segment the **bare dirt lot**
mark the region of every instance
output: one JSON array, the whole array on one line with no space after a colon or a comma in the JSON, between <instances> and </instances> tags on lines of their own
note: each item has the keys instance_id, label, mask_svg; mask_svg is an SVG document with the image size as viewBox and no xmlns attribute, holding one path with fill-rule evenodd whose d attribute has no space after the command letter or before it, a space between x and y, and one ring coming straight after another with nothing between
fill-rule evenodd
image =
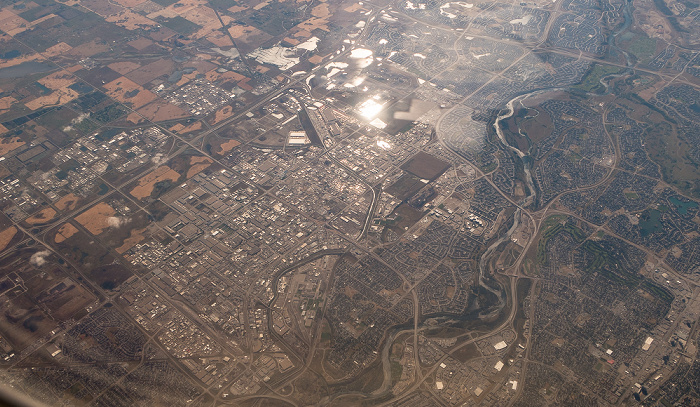
<instances>
[{"instance_id":1,"label":"bare dirt lot","mask_svg":"<svg viewBox=\"0 0 700 407\"><path fill-rule=\"evenodd\" d=\"M189 116L189 113L177 106L160 100L157 100L147 105L138 110L138 115L130 115L128 120L133 121L136 123L142 120L141 116L145 117L149 120L156 122L166 120L170 120Z\"/></svg>"},{"instance_id":2,"label":"bare dirt lot","mask_svg":"<svg viewBox=\"0 0 700 407\"><path fill-rule=\"evenodd\" d=\"M124 75L134 70L139 68L141 65L137 63L133 62L126 61L124 62L116 62L108 65L109 68L122 75Z\"/></svg>"},{"instance_id":3,"label":"bare dirt lot","mask_svg":"<svg viewBox=\"0 0 700 407\"><path fill-rule=\"evenodd\" d=\"M159 76L168 75L172 73L175 66L174 62L169 59L160 59L130 72L125 76L140 85L145 84L159 77Z\"/></svg>"},{"instance_id":4,"label":"bare dirt lot","mask_svg":"<svg viewBox=\"0 0 700 407\"><path fill-rule=\"evenodd\" d=\"M9 244L10 243L17 232L17 229L13 226L10 227L0 232L0 251L4 250Z\"/></svg>"},{"instance_id":5,"label":"bare dirt lot","mask_svg":"<svg viewBox=\"0 0 700 407\"><path fill-rule=\"evenodd\" d=\"M77 98L80 95L75 91L67 87L58 89L47 95L39 97L25 103L25 106L32 110L35 110L46 107L62 105Z\"/></svg>"},{"instance_id":6,"label":"bare dirt lot","mask_svg":"<svg viewBox=\"0 0 700 407\"><path fill-rule=\"evenodd\" d=\"M66 223L60 227L55 236L53 240L57 243L63 242L71 237L77 233L78 229L70 223Z\"/></svg>"},{"instance_id":7,"label":"bare dirt lot","mask_svg":"<svg viewBox=\"0 0 700 407\"><path fill-rule=\"evenodd\" d=\"M100 234L109 227L107 220L107 218L114 216L117 212L110 205L104 202L101 202L75 217L75 220L87 229L91 234L96 235Z\"/></svg>"},{"instance_id":8,"label":"bare dirt lot","mask_svg":"<svg viewBox=\"0 0 700 407\"><path fill-rule=\"evenodd\" d=\"M73 194L69 193L53 204L58 210L63 211L69 211L75 209L80 198Z\"/></svg>"},{"instance_id":9,"label":"bare dirt lot","mask_svg":"<svg viewBox=\"0 0 700 407\"><path fill-rule=\"evenodd\" d=\"M188 170L186 177L188 179L200 172L209 167L213 161L207 157L203 157L191 157L190 162L191 167Z\"/></svg>"},{"instance_id":10,"label":"bare dirt lot","mask_svg":"<svg viewBox=\"0 0 700 407\"><path fill-rule=\"evenodd\" d=\"M181 175L166 165L159 167L139 180L137 185L131 190L130 194L138 199L143 199L150 196L156 183L164 181L169 181L174 182L178 180Z\"/></svg>"},{"instance_id":11,"label":"bare dirt lot","mask_svg":"<svg viewBox=\"0 0 700 407\"><path fill-rule=\"evenodd\" d=\"M25 222L30 225L34 225L46 223L50 221L55 218L57 212L52 208L45 208L34 215L25 219Z\"/></svg>"},{"instance_id":12,"label":"bare dirt lot","mask_svg":"<svg viewBox=\"0 0 700 407\"><path fill-rule=\"evenodd\" d=\"M133 81L125 77L120 77L102 86L107 90L107 92L110 96L123 103L131 103L132 107L136 109L139 108L156 99L156 95L145 89Z\"/></svg>"},{"instance_id":13,"label":"bare dirt lot","mask_svg":"<svg viewBox=\"0 0 700 407\"><path fill-rule=\"evenodd\" d=\"M221 142L215 150L215 154L221 155L222 156L231 151L236 147L241 144L239 141L235 140L229 140Z\"/></svg>"},{"instance_id":14,"label":"bare dirt lot","mask_svg":"<svg viewBox=\"0 0 700 407\"><path fill-rule=\"evenodd\" d=\"M25 144L19 137L11 137L7 138L3 138L0 142L0 156L4 156L4 155Z\"/></svg>"},{"instance_id":15,"label":"bare dirt lot","mask_svg":"<svg viewBox=\"0 0 700 407\"><path fill-rule=\"evenodd\" d=\"M128 238L124 240L123 244L119 247L114 250L118 253L121 254L132 248L135 245L142 241L144 238L143 234L146 230L146 228L142 228L140 229L135 229L131 230Z\"/></svg>"},{"instance_id":16,"label":"bare dirt lot","mask_svg":"<svg viewBox=\"0 0 700 407\"><path fill-rule=\"evenodd\" d=\"M50 89L59 89L67 87L75 83L77 78L73 75L64 71L58 71L42 78L37 81L41 84Z\"/></svg>"}]
</instances>

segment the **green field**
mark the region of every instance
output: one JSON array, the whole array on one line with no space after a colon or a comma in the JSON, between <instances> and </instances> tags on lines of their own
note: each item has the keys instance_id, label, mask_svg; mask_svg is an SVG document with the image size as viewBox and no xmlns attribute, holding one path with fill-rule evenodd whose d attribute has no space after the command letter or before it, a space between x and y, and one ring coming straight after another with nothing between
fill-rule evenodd
<instances>
[{"instance_id":1,"label":"green field","mask_svg":"<svg viewBox=\"0 0 700 407\"><path fill-rule=\"evenodd\" d=\"M646 148L651 159L660 165L662 174L665 181L675 186L685 192L695 197L700 197L700 172L698 168L699 163L695 162L688 154L692 150L690 146L683 138L679 137L678 133L674 127L667 122L663 122L650 127L645 134Z\"/></svg>"},{"instance_id":2,"label":"green field","mask_svg":"<svg viewBox=\"0 0 700 407\"><path fill-rule=\"evenodd\" d=\"M656 48L657 40L644 36L638 36L632 42L627 51L635 55L640 63L646 64L653 58Z\"/></svg>"},{"instance_id":3,"label":"green field","mask_svg":"<svg viewBox=\"0 0 700 407\"><path fill-rule=\"evenodd\" d=\"M182 17L178 16L173 18L162 21L162 26L163 25L183 35L188 35L195 32L202 27Z\"/></svg>"},{"instance_id":4,"label":"green field","mask_svg":"<svg viewBox=\"0 0 700 407\"><path fill-rule=\"evenodd\" d=\"M579 85L575 86L577 88L588 92L601 93L604 91L605 87L600 82L601 78L611 74L614 74L622 71L622 68L606 65L596 64L584 77Z\"/></svg>"},{"instance_id":5,"label":"green field","mask_svg":"<svg viewBox=\"0 0 700 407\"><path fill-rule=\"evenodd\" d=\"M403 369L402 365L398 362L396 361L392 361L391 364L391 371L392 383L396 383L401 377Z\"/></svg>"}]
</instances>

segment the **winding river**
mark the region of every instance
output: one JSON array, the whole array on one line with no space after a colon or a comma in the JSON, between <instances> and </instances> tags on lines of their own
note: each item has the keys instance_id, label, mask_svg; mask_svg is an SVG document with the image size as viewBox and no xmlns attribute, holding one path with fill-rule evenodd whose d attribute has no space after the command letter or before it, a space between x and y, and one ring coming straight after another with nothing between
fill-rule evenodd
<instances>
[{"instance_id":1,"label":"winding river","mask_svg":"<svg viewBox=\"0 0 700 407\"><path fill-rule=\"evenodd\" d=\"M501 126L502 121L511 118L515 112L514 104L525 100L530 97L556 91L567 91L566 87L552 87L521 94L508 101L503 111L498 115L493 124L495 131L502 146L515 153L522 163L527 189L527 195L519 204L513 216L513 224L505 234L491 244L481 256L479 262L479 285L494 295L498 298L498 305L494 307L489 307L490 311L469 312L468 318L482 320L493 317L504 310L507 302L503 290L496 289L488 285L485 277L489 274L488 265L489 261L500 245L507 241L519 226L523 209L536 203L537 191L531 172L533 162L528 152L524 152L508 143ZM384 372L384 379L382 385L375 391L370 394L363 395L371 398L386 395L392 389L389 354L394 341L398 336L408 333L418 334L407 324L395 326L392 330L388 331L380 356ZM628 28L631 23L631 0L625 0L621 9L624 20L623 24L608 36L606 43L610 48L615 50L623 55L628 67L632 67L632 61L627 52L619 48L615 43L616 36ZM628 69L623 72L607 75L601 78L600 82L605 88L605 93L609 93L609 87L606 80L624 75ZM418 327L419 331L429 328L422 322ZM464 319L468 316L450 316L454 319ZM324 400L322 404L331 402L335 397ZM432 320L442 320L443 316L440 316ZM344 394L363 394L356 392L349 392ZM453 148L446 143L447 148ZM451 318L446 314L444 318ZM514 297L513 304L517 301Z\"/></svg>"}]
</instances>

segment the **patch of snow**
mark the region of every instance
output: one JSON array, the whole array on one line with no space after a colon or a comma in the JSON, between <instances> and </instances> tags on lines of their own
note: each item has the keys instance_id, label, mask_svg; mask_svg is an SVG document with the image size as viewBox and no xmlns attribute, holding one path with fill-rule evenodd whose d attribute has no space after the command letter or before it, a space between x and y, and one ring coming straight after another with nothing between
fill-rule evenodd
<instances>
[{"instance_id":1,"label":"patch of snow","mask_svg":"<svg viewBox=\"0 0 700 407\"><path fill-rule=\"evenodd\" d=\"M329 68L338 68L343 69L348 67L349 65L348 63L342 62L332 62L326 65L327 70Z\"/></svg>"},{"instance_id":2,"label":"patch of snow","mask_svg":"<svg viewBox=\"0 0 700 407\"><path fill-rule=\"evenodd\" d=\"M326 75L327 78L331 78L332 77L339 72L342 72L342 70L337 68L332 68L330 72Z\"/></svg>"},{"instance_id":3,"label":"patch of snow","mask_svg":"<svg viewBox=\"0 0 700 407\"><path fill-rule=\"evenodd\" d=\"M296 46L297 49L302 49L310 51L316 50L318 45L317 45L320 40L320 39L314 36L310 38L304 42Z\"/></svg>"},{"instance_id":4,"label":"patch of snow","mask_svg":"<svg viewBox=\"0 0 700 407\"><path fill-rule=\"evenodd\" d=\"M487 56L491 55L490 53L480 54L474 54L473 52L471 53L472 55L475 59L479 59L485 56Z\"/></svg>"},{"instance_id":5,"label":"patch of snow","mask_svg":"<svg viewBox=\"0 0 700 407\"><path fill-rule=\"evenodd\" d=\"M290 49L279 46L276 46L266 49L259 48L248 54L248 57L253 57L258 63L265 63L277 66L283 71L287 70L296 65L300 62L299 58L293 56L293 53Z\"/></svg>"},{"instance_id":6,"label":"patch of snow","mask_svg":"<svg viewBox=\"0 0 700 407\"><path fill-rule=\"evenodd\" d=\"M518 24L527 25L532 18L532 15L527 15L523 17L518 19L511 20L509 23L512 24Z\"/></svg>"}]
</instances>

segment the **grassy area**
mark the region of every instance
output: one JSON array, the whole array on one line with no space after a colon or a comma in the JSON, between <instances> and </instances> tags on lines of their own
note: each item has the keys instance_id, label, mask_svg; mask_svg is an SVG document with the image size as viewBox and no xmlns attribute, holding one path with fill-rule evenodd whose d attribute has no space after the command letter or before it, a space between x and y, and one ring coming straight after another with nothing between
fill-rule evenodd
<instances>
[{"instance_id":1,"label":"grassy area","mask_svg":"<svg viewBox=\"0 0 700 407\"><path fill-rule=\"evenodd\" d=\"M590 240L583 243L583 248L594 256L594 258L590 265L585 270L590 273L599 272L605 277L612 281L629 287L634 286L639 282L639 276L624 269L614 257L603 247L599 244ZM607 263L611 267L604 267Z\"/></svg>"},{"instance_id":2,"label":"grassy area","mask_svg":"<svg viewBox=\"0 0 700 407\"><path fill-rule=\"evenodd\" d=\"M670 303L673 299L673 295L668 291L664 288L657 285L647 280L645 280L642 285L644 289L653 294L665 302Z\"/></svg>"},{"instance_id":3,"label":"grassy area","mask_svg":"<svg viewBox=\"0 0 700 407\"><path fill-rule=\"evenodd\" d=\"M391 364L391 377L392 383L396 383L401 377L403 369L402 365L398 362L396 361L392 361Z\"/></svg>"},{"instance_id":4,"label":"grassy area","mask_svg":"<svg viewBox=\"0 0 700 407\"><path fill-rule=\"evenodd\" d=\"M485 173L489 173L493 171L497 168L497 163L493 162L483 167L480 167L481 171Z\"/></svg>"},{"instance_id":5,"label":"grassy area","mask_svg":"<svg viewBox=\"0 0 700 407\"><path fill-rule=\"evenodd\" d=\"M366 369L351 382L344 386L348 391L371 392L377 389L383 383L384 375L383 367L381 363L374 363L372 366Z\"/></svg>"},{"instance_id":6,"label":"grassy area","mask_svg":"<svg viewBox=\"0 0 700 407\"><path fill-rule=\"evenodd\" d=\"M188 35L197 31L202 27L182 17L178 16L173 18L162 21L161 24L183 35Z\"/></svg>"},{"instance_id":7,"label":"grassy area","mask_svg":"<svg viewBox=\"0 0 700 407\"><path fill-rule=\"evenodd\" d=\"M696 197L700 197L700 171L698 167L699 163L695 162L688 154L692 150L688 142L679 136L677 130L670 124L666 122L662 122L650 127L645 134L645 140L650 157L661 166L662 175L665 181L677 187L683 191Z\"/></svg>"},{"instance_id":8,"label":"grassy area","mask_svg":"<svg viewBox=\"0 0 700 407\"><path fill-rule=\"evenodd\" d=\"M605 88L600 82L600 79L608 75L620 72L622 68L607 65L595 64L591 70L585 75L580 84L575 87L588 92L602 93Z\"/></svg>"},{"instance_id":9,"label":"grassy area","mask_svg":"<svg viewBox=\"0 0 700 407\"><path fill-rule=\"evenodd\" d=\"M567 217L566 215L554 215L547 217L542 223L542 229L545 229L555 225L562 222L566 221Z\"/></svg>"},{"instance_id":10,"label":"grassy area","mask_svg":"<svg viewBox=\"0 0 700 407\"><path fill-rule=\"evenodd\" d=\"M657 40L644 36L640 35L631 43L627 50L629 52L635 55L640 63L646 64L650 62L654 55L656 48Z\"/></svg>"},{"instance_id":11,"label":"grassy area","mask_svg":"<svg viewBox=\"0 0 700 407\"><path fill-rule=\"evenodd\" d=\"M477 357L482 356L481 355L476 345L472 343L472 344L467 345L460 348L454 352L453 357L462 363L464 363L469 360Z\"/></svg>"}]
</instances>

